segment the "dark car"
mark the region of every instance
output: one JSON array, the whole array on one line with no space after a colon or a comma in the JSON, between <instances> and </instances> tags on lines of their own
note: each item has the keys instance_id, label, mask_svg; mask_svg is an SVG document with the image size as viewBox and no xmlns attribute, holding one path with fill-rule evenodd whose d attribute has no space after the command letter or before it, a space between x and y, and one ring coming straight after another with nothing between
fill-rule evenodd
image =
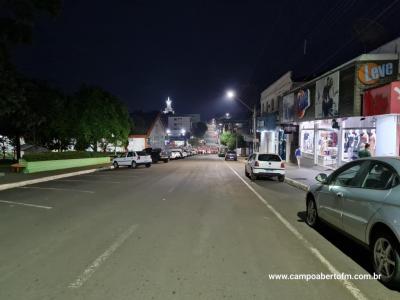
<instances>
[{"instance_id":1,"label":"dark car","mask_svg":"<svg viewBox=\"0 0 400 300\"><path fill-rule=\"evenodd\" d=\"M143 149L144 153L145 152L149 155L151 155L152 161L154 163L158 163L158 161L162 161L165 163L169 161L169 152L163 150L159 148L149 148L151 147Z\"/></svg>"},{"instance_id":2,"label":"dark car","mask_svg":"<svg viewBox=\"0 0 400 300\"><path fill-rule=\"evenodd\" d=\"M227 151L226 155L225 156L225 160L232 160L237 161L237 155L236 151Z\"/></svg>"}]
</instances>

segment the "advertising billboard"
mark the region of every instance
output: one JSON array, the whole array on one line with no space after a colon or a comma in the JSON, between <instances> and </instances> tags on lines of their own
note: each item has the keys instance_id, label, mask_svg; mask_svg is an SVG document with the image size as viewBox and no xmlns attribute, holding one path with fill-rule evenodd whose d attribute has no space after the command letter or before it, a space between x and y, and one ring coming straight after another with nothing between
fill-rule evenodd
<instances>
[{"instance_id":1,"label":"advertising billboard","mask_svg":"<svg viewBox=\"0 0 400 300\"><path fill-rule=\"evenodd\" d=\"M296 99L297 113L297 117L300 119L304 118L305 113L308 108L309 108L311 104L310 95L310 90L308 89L304 90L302 89L297 92Z\"/></svg>"},{"instance_id":2,"label":"advertising billboard","mask_svg":"<svg viewBox=\"0 0 400 300\"><path fill-rule=\"evenodd\" d=\"M337 117L339 108L339 71L338 71L321 79L316 82L315 109L315 118L324 118Z\"/></svg>"},{"instance_id":3,"label":"advertising billboard","mask_svg":"<svg viewBox=\"0 0 400 300\"><path fill-rule=\"evenodd\" d=\"M285 95L282 100L282 118L281 122L284 123L288 123L293 122L294 118L294 95L292 92L291 94Z\"/></svg>"}]
</instances>

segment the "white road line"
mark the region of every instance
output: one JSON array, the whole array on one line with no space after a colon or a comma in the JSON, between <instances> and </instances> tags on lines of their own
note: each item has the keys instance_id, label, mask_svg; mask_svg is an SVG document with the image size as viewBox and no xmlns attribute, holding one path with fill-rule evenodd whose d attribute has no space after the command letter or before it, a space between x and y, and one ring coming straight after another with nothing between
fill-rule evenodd
<instances>
[{"instance_id":1,"label":"white road line","mask_svg":"<svg viewBox=\"0 0 400 300\"><path fill-rule=\"evenodd\" d=\"M108 249L89 265L77 279L69 285L69 288L80 288L109 257L128 239L134 232L137 229L138 225L136 224L129 227L124 233L120 235L117 239Z\"/></svg>"},{"instance_id":2,"label":"white road line","mask_svg":"<svg viewBox=\"0 0 400 300\"><path fill-rule=\"evenodd\" d=\"M17 187L20 189L34 189L47 190L64 191L80 192L85 193L89 193L93 194L95 193L94 191L80 190L74 189L60 188L42 187L36 187L26 186L24 187Z\"/></svg>"},{"instance_id":3,"label":"white road line","mask_svg":"<svg viewBox=\"0 0 400 300\"><path fill-rule=\"evenodd\" d=\"M48 210L53 208L48 206L36 205L27 203L17 202L12 201L0 200L0 203L3 203L17 205L25 206L39 208L46 209Z\"/></svg>"},{"instance_id":4,"label":"white road line","mask_svg":"<svg viewBox=\"0 0 400 300\"><path fill-rule=\"evenodd\" d=\"M56 181L67 182L86 182L101 183L105 183L118 184L122 182L110 181L98 181L92 180L76 179L61 179Z\"/></svg>"},{"instance_id":5,"label":"white road line","mask_svg":"<svg viewBox=\"0 0 400 300\"><path fill-rule=\"evenodd\" d=\"M262 203L266 205L269 210L284 224L286 228L294 234L294 236L304 243L304 244L311 252L322 264L326 266L331 273L339 275L341 274L314 246L307 240L304 237L296 228L292 226L288 220L286 219L258 193L255 189L240 176L232 167L225 163L231 170L257 197ZM344 279L340 280L346 289L358 300L367 300L367 297L351 282Z\"/></svg>"}]
</instances>

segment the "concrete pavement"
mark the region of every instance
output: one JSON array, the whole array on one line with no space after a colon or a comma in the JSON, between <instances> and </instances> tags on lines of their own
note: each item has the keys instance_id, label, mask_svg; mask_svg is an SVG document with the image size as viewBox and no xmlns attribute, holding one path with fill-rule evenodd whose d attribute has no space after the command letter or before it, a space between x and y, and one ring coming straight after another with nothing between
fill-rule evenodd
<instances>
[{"instance_id":1,"label":"concrete pavement","mask_svg":"<svg viewBox=\"0 0 400 300\"><path fill-rule=\"evenodd\" d=\"M124 168L73 177L0 192L0 210L0 299L260 299L320 299L322 294L327 299L386 299L398 297L398 293L389 290L376 281L350 281L352 290L341 281L286 281L270 280L268 274L313 273L331 273L332 269L351 274L365 273L369 270L365 252L340 235L328 229L316 232L304 224L304 193L290 186L271 180L250 181L244 177L243 164L232 162L227 163L215 157L201 156L145 168L132 169ZM326 261L321 261L311 249L317 249ZM297 234L290 230L292 226Z\"/></svg>"}]
</instances>

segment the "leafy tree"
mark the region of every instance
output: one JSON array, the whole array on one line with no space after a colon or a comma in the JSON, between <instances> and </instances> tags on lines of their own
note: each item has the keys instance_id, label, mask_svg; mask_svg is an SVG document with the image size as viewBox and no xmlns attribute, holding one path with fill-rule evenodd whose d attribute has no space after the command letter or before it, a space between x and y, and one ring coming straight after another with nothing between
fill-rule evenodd
<instances>
[{"instance_id":1,"label":"leafy tree","mask_svg":"<svg viewBox=\"0 0 400 300\"><path fill-rule=\"evenodd\" d=\"M17 73L9 58L9 47L19 44L30 43L32 39L32 30L36 16L40 13L48 13L52 15L57 15L61 5L61 0L0 0L0 105L0 134L10 137L15 145L17 158L20 158L20 139L35 122L34 115L30 112L31 107L27 105L27 101L25 89L29 83L27 80Z\"/></svg>"},{"instance_id":2,"label":"leafy tree","mask_svg":"<svg viewBox=\"0 0 400 300\"><path fill-rule=\"evenodd\" d=\"M74 104L76 108L75 123L76 125L74 135L77 140L76 148L84 150L89 146L95 151L97 151L97 146L99 142L105 152L106 145L110 143L115 144L118 142L125 142L128 138L131 126L129 114L127 110L116 97L98 87L87 86L83 85L74 97Z\"/></svg>"},{"instance_id":3,"label":"leafy tree","mask_svg":"<svg viewBox=\"0 0 400 300\"><path fill-rule=\"evenodd\" d=\"M202 122L197 122L192 125L192 132L193 136L197 137L198 138L203 138L208 128L206 123Z\"/></svg>"},{"instance_id":4,"label":"leafy tree","mask_svg":"<svg viewBox=\"0 0 400 300\"><path fill-rule=\"evenodd\" d=\"M4 63L8 62L9 55L8 54L10 46L21 44L29 44L32 40L32 34L35 18L41 13L46 13L54 16L59 13L61 6L61 0L0 0L0 11L2 12L0 16L0 63L4 64Z\"/></svg>"},{"instance_id":5,"label":"leafy tree","mask_svg":"<svg viewBox=\"0 0 400 300\"><path fill-rule=\"evenodd\" d=\"M237 133L228 132L224 132L220 137L221 144L227 146L229 150L232 150L236 148L236 144L239 148L240 147L244 146L244 141L243 136Z\"/></svg>"}]
</instances>

